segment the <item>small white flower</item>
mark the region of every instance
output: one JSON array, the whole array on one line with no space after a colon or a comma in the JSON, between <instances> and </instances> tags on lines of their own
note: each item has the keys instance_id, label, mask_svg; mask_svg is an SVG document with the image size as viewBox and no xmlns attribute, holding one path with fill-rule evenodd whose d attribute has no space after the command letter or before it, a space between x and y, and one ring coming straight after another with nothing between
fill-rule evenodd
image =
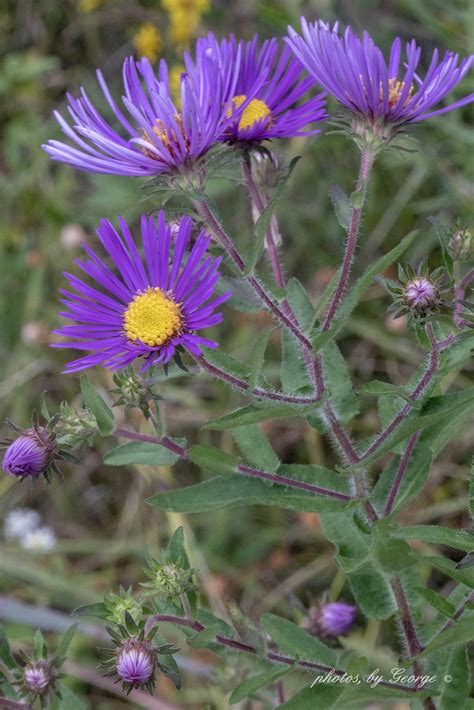
<instances>
[{"instance_id":1,"label":"small white flower","mask_svg":"<svg viewBox=\"0 0 474 710\"><path fill-rule=\"evenodd\" d=\"M31 531L24 536L21 540L21 544L24 549L40 552L48 552L53 549L56 543L56 537L51 528L44 526Z\"/></svg>"},{"instance_id":2,"label":"small white flower","mask_svg":"<svg viewBox=\"0 0 474 710\"><path fill-rule=\"evenodd\" d=\"M19 508L11 511L5 517L3 530L5 539L8 540L22 540L24 536L36 530L40 523L40 516L38 512L32 509L26 508Z\"/></svg>"}]
</instances>

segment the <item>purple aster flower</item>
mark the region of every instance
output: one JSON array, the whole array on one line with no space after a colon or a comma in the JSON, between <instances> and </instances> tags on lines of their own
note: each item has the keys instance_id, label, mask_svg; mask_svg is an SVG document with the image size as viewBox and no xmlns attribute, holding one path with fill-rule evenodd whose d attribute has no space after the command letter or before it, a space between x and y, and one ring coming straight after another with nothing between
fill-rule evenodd
<instances>
[{"instance_id":1,"label":"purple aster flower","mask_svg":"<svg viewBox=\"0 0 474 710\"><path fill-rule=\"evenodd\" d=\"M307 618L304 625L312 635L322 636L336 636L348 634L354 623L357 613L357 607L341 602L326 603L320 607L313 607L309 610Z\"/></svg>"},{"instance_id":2,"label":"purple aster flower","mask_svg":"<svg viewBox=\"0 0 474 710\"><path fill-rule=\"evenodd\" d=\"M209 56L200 57L200 71L191 77L183 73L181 80L181 110L171 100L167 65L164 60L160 61L158 78L147 58L136 61L132 58L125 59L123 70L124 95L122 99L123 109L114 101L101 72L97 71L99 84L113 114L122 131L115 130L94 106L83 88L79 99L68 94L68 109L73 122L71 127L57 111L55 116L65 134L77 147L51 139L43 148L53 159L89 172L139 176L156 176L188 165L203 155L233 120L225 115L222 77L216 62Z\"/></svg>"},{"instance_id":3,"label":"purple aster flower","mask_svg":"<svg viewBox=\"0 0 474 710\"><path fill-rule=\"evenodd\" d=\"M47 692L53 680L53 674L50 664L44 660L41 660L29 663L25 668L23 674L23 680L25 685L29 691L37 695L41 695Z\"/></svg>"},{"instance_id":4,"label":"purple aster flower","mask_svg":"<svg viewBox=\"0 0 474 710\"><path fill-rule=\"evenodd\" d=\"M424 120L462 106L474 100L474 93L442 108L432 110L462 79L469 70L474 57L470 56L459 63L459 55L448 51L440 60L438 49L434 50L430 64L423 79L416 72L421 56L421 50L412 39L406 46L406 60L401 59L401 40L397 37L392 44L388 66L381 51L366 31L360 40L349 26L342 37L338 33L338 22L332 29L324 22L309 23L301 18L302 38L290 26L286 41L311 75L347 109L368 119L371 124L394 127Z\"/></svg>"},{"instance_id":5,"label":"purple aster flower","mask_svg":"<svg viewBox=\"0 0 474 710\"><path fill-rule=\"evenodd\" d=\"M57 449L55 437L53 433L44 428L38 427L25 430L20 430L20 436L11 443L6 450L4 456L2 466L7 475L12 475L20 478L24 478L30 476L37 476L46 472L54 460L57 453Z\"/></svg>"},{"instance_id":6,"label":"purple aster flower","mask_svg":"<svg viewBox=\"0 0 474 710\"><path fill-rule=\"evenodd\" d=\"M268 139L310 135L318 133L318 129L304 130L309 124L326 119L324 92L310 98L303 99L315 81L310 77L301 77L303 66L286 46L280 53L278 41L274 39L264 41L259 50L257 34L251 41L236 41L235 36L219 41L210 32L207 37L198 40L196 46L196 67L188 54L185 59L187 69L190 76L197 77L202 70L201 65L203 58L216 57L223 79L226 117L232 120L223 132L221 139L244 143L251 143Z\"/></svg>"},{"instance_id":7,"label":"purple aster flower","mask_svg":"<svg viewBox=\"0 0 474 710\"><path fill-rule=\"evenodd\" d=\"M140 254L125 221L119 217L120 234L107 219L102 221L97 232L104 248L116 266L117 274L113 273L101 258L87 245L82 245L89 259L76 261L80 268L95 281L95 287L70 274L65 274L76 293L62 290L63 302L69 310L61 315L74 321L76 325L67 325L55 332L74 339L67 343L59 343L54 346L93 351L91 354L69 363L65 372L73 372L97 365L114 369L125 367L141 356L145 359L142 370L155 363L167 363L179 349L185 349L195 356L201 355L201 346L216 348L218 344L199 335L199 331L221 322L223 316L215 309L230 297L230 291L214 298L214 288L220 276L218 268L222 259L204 256L212 238L202 231L186 255L193 225L190 217L181 218L176 238L172 239L172 227L166 224L164 212L160 211L157 222L153 217L141 217L141 237L144 259Z\"/></svg>"},{"instance_id":8,"label":"purple aster flower","mask_svg":"<svg viewBox=\"0 0 474 710\"><path fill-rule=\"evenodd\" d=\"M116 671L118 675L125 683L135 687L146 685L151 679L153 675L155 666L155 659L150 644L132 639L127 639L122 645L117 655L116 666Z\"/></svg>"},{"instance_id":9,"label":"purple aster flower","mask_svg":"<svg viewBox=\"0 0 474 710\"><path fill-rule=\"evenodd\" d=\"M404 299L407 306L413 310L420 314L424 314L436 307L439 302L439 290L435 283L425 277L419 277L409 282L406 286L404 292Z\"/></svg>"}]
</instances>

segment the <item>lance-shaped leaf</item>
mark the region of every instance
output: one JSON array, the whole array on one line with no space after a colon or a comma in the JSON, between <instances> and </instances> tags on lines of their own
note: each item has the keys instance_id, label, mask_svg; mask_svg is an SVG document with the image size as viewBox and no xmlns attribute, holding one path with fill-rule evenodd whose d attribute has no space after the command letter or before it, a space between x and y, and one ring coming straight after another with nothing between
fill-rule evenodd
<instances>
[{"instance_id":1,"label":"lance-shaped leaf","mask_svg":"<svg viewBox=\"0 0 474 710\"><path fill-rule=\"evenodd\" d=\"M245 505L276 505L281 507L304 512L339 511L355 505L354 501L340 500L336 498L299 491L282 485L270 485L261 480L240 474L233 474L225 477L216 477L210 480L194 485L159 494L152 497L147 502L161 509L170 511L192 513L208 512L226 507L233 507Z\"/></svg>"},{"instance_id":2,"label":"lance-shaped leaf","mask_svg":"<svg viewBox=\"0 0 474 710\"><path fill-rule=\"evenodd\" d=\"M114 448L108 452L104 457L104 463L113 466L120 466L138 464L154 466L162 466L174 464L179 458L177 454L161 445L147 442L132 441ZM183 440L174 440L181 445Z\"/></svg>"},{"instance_id":3,"label":"lance-shaped leaf","mask_svg":"<svg viewBox=\"0 0 474 710\"><path fill-rule=\"evenodd\" d=\"M252 695L255 691L279 680L286 675L292 670L291 666L282 668L280 667L271 666L269 669L240 683L233 691L229 699L230 704L232 705L239 702Z\"/></svg>"},{"instance_id":4,"label":"lance-shaped leaf","mask_svg":"<svg viewBox=\"0 0 474 710\"><path fill-rule=\"evenodd\" d=\"M112 410L95 390L85 375L81 375L80 382L81 391L85 406L94 416L97 422L97 425L101 433L105 436L112 434L115 429L115 418Z\"/></svg>"},{"instance_id":5,"label":"lance-shaped leaf","mask_svg":"<svg viewBox=\"0 0 474 710\"><path fill-rule=\"evenodd\" d=\"M415 539L424 542L441 545L446 545L450 547L468 552L474 551L474 531L470 530L459 530L433 525L416 525L403 528L399 528L391 532L391 536L402 540Z\"/></svg>"},{"instance_id":6,"label":"lance-shaped leaf","mask_svg":"<svg viewBox=\"0 0 474 710\"><path fill-rule=\"evenodd\" d=\"M336 652L321 641L302 629L294 623L288 620L272 614L265 614L262 618L261 622L264 629L270 636L277 646L279 651L290 654L301 659L307 660L327 666L333 667L337 665L338 657Z\"/></svg>"},{"instance_id":7,"label":"lance-shaped leaf","mask_svg":"<svg viewBox=\"0 0 474 710\"><path fill-rule=\"evenodd\" d=\"M242 454L248 463L266 471L275 472L280 465L280 461L262 430L256 425L239 426L231 432Z\"/></svg>"},{"instance_id":8,"label":"lance-shaped leaf","mask_svg":"<svg viewBox=\"0 0 474 710\"><path fill-rule=\"evenodd\" d=\"M285 417L297 416L302 414L302 406L297 410L293 405L285 404L276 404L259 407L252 405L247 405L223 416L206 423L203 426L204 429L221 430L252 424L274 419Z\"/></svg>"}]
</instances>

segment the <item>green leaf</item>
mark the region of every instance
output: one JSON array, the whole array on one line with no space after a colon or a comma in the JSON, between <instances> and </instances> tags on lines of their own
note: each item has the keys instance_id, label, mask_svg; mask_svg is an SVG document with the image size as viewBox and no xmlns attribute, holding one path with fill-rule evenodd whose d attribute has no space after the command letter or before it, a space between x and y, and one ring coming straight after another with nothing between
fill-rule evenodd
<instances>
[{"instance_id":1,"label":"green leaf","mask_svg":"<svg viewBox=\"0 0 474 710\"><path fill-rule=\"evenodd\" d=\"M379 570L370 562L366 562L348 575L349 586L360 609L364 615L371 619L382 620L388 619L397 609L395 601L388 582L384 574Z\"/></svg>"},{"instance_id":2,"label":"green leaf","mask_svg":"<svg viewBox=\"0 0 474 710\"><path fill-rule=\"evenodd\" d=\"M423 488L428 478L432 460L432 454L429 448L418 441L414 448L397 493L392 510L393 514L417 497ZM401 457L397 455L383 471L372 491L370 500L378 512L383 513L400 463Z\"/></svg>"},{"instance_id":3,"label":"green leaf","mask_svg":"<svg viewBox=\"0 0 474 710\"><path fill-rule=\"evenodd\" d=\"M104 457L104 463L113 466L118 466L140 464L154 466L162 466L174 464L179 458L177 454L159 444L154 444L150 442L138 442L132 441L114 448L108 452Z\"/></svg>"},{"instance_id":4,"label":"green leaf","mask_svg":"<svg viewBox=\"0 0 474 710\"><path fill-rule=\"evenodd\" d=\"M297 318L301 330L306 334L309 332L313 325L316 317L315 308L310 297L301 282L296 277L292 277L288 280L287 287L287 299Z\"/></svg>"},{"instance_id":5,"label":"green leaf","mask_svg":"<svg viewBox=\"0 0 474 710\"><path fill-rule=\"evenodd\" d=\"M301 351L293 336L285 330L281 335L282 350L281 373L281 378L282 388L284 392L293 394L300 393L311 393L313 389Z\"/></svg>"},{"instance_id":6,"label":"green leaf","mask_svg":"<svg viewBox=\"0 0 474 710\"><path fill-rule=\"evenodd\" d=\"M196 633L188 638L187 642L190 647L199 649L206 648L213 642L215 642L215 638L219 631L218 626L210 626L205 629Z\"/></svg>"},{"instance_id":7,"label":"green leaf","mask_svg":"<svg viewBox=\"0 0 474 710\"><path fill-rule=\"evenodd\" d=\"M470 666L466 646L463 645L452 648L448 655L441 677L442 683L440 687L439 706L439 710L451 710L456 707L459 710L463 710L468 707L471 687L470 680Z\"/></svg>"},{"instance_id":8,"label":"green leaf","mask_svg":"<svg viewBox=\"0 0 474 710\"><path fill-rule=\"evenodd\" d=\"M87 710L87 705L74 693L70 689L65 683L61 682L59 685L61 696L57 706L57 710Z\"/></svg>"},{"instance_id":9,"label":"green leaf","mask_svg":"<svg viewBox=\"0 0 474 710\"><path fill-rule=\"evenodd\" d=\"M469 615L465 615L439 634L425 647L423 651L418 657L423 657L438 649L445 649L450 646L457 645L472 641L474 637L474 615Z\"/></svg>"},{"instance_id":10,"label":"green leaf","mask_svg":"<svg viewBox=\"0 0 474 710\"><path fill-rule=\"evenodd\" d=\"M325 345L322 351L322 357L326 383L331 399L332 404L339 415L340 420L344 423L349 422L358 412L358 405L354 394L351 380L346 361L343 357L336 343L330 342Z\"/></svg>"},{"instance_id":11,"label":"green leaf","mask_svg":"<svg viewBox=\"0 0 474 710\"><path fill-rule=\"evenodd\" d=\"M434 608L444 616L449 618L453 618L456 610L454 605L435 591L426 587L415 587L415 591Z\"/></svg>"},{"instance_id":12,"label":"green leaf","mask_svg":"<svg viewBox=\"0 0 474 710\"><path fill-rule=\"evenodd\" d=\"M0 624L0 660L8 667L6 668L12 669L16 667L16 663L11 653L9 642L4 630Z\"/></svg>"},{"instance_id":13,"label":"green leaf","mask_svg":"<svg viewBox=\"0 0 474 710\"><path fill-rule=\"evenodd\" d=\"M263 304L246 278L237 277L221 276L215 287L216 291L216 295L221 295L229 290L232 291L232 296L227 303L232 308L240 312L249 313L256 313L263 310Z\"/></svg>"},{"instance_id":14,"label":"green leaf","mask_svg":"<svg viewBox=\"0 0 474 710\"><path fill-rule=\"evenodd\" d=\"M352 207L348 197L342 188L334 184L329 187L329 195L334 207L337 219L340 225L343 229L347 230L349 226L352 214Z\"/></svg>"},{"instance_id":15,"label":"green leaf","mask_svg":"<svg viewBox=\"0 0 474 710\"><path fill-rule=\"evenodd\" d=\"M284 703L278 706L278 710L331 710L334 708L341 710L341 706L338 704L338 700L343 691L343 684L332 684L318 683L310 687L304 688Z\"/></svg>"},{"instance_id":16,"label":"green leaf","mask_svg":"<svg viewBox=\"0 0 474 710\"><path fill-rule=\"evenodd\" d=\"M108 436L114 432L115 428L115 418L112 410L105 402L102 398L94 389L85 375L81 375L80 380L81 393L86 407L95 418L99 429L102 435Z\"/></svg>"},{"instance_id":17,"label":"green leaf","mask_svg":"<svg viewBox=\"0 0 474 710\"><path fill-rule=\"evenodd\" d=\"M372 454L364 458L364 464L372 463L391 451L400 442L412 434L435 424L445 423L451 415L459 414L459 408L463 407L464 415L474 407L474 388L469 388L465 390L430 398L423 406L419 412L407 415L401 423Z\"/></svg>"},{"instance_id":18,"label":"green leaf","mask_svg":"<svg viewBox=\"0 0 474 710\"><path fill-rule=\"evenodd\" d=\"M188 562L185 548L184 531L182 525L175 530L168 543L166 550L166 557L170 559L170 561L176 564L185 562ZM185 566L189 567L189 564Z\"/></svg>"},{"instance_id":19,"label":"green leaf","mask_svg":"<svg viewBox=\"0 0 474 710\"><path fill-rule=\"evenodd\" d=\"M459 530L433 525L416 525L397 529L391 533L392 537L405 540L414 539L433 544L446 545L450 547L468 552L474 551L474 531L468 530Z\"/></svg>"},{"instance_id":20,"label":"green leaf","mask_svg":"<svg viewBox=\"0 0 474 710\"><path fill-rule=\"evenodd\" d=\"M188 458L203 470L219 474L228 473L235 473L239 461L237 457L211 446L203 445L198 444L188 449Z\"/></svg>"},{"instance_id":21,"label":"green leaf","mask_svg":"<svg viewBox=\"0 0 474 710\"><path fill-rule=\"evenodd\" d=\"M261 618L261 623L264 629L271 637L277 646L279 651L290 654L299 658L333 667L337 665L337 655L335 651L327 646L318 639L313 636L290 621L272 614L266 614Z\"/></svg>"},{"instance_id":22,"label":"green leaf","mask_svg":"<svg viewBox=\"0 0 474 710\"><path fill-rule=\"evenodd\" d=\"M35 655L37 659L46 658L47 653L46 648L45 641L42 633L40 629L37 629L34 636L34 645Z\"/></svg>"},{"instance_id":23,"label":"green leaf","mask_svg":"<svg viewBox=\"0 0 474 710\"><path fill-rule=\"evenodd\" d=\"M453 579L473 589L474 589L474 572L473 568L459 569L454 561L442 557L430 556L429 557L421 556L422 561L433 566Z\"/></svg>"},{"instance_id":24,"label":"green leaf","mask_svg":"<svg viewBox=\"0 0 474 710\"><path fill-rule=\"evenodd\" d=\"M340 511L354 505L353 501L342 501L291 489L285 486L267 484L261 480L248 477L242 474L234 474L224 477L216 477L210 480L194 485L159 494L148 499L147 502L163 510L192 513L208 512L222 508L246 505L275 505L293 510L308 512L329 511Z\"/></svg>"},{"instance_id":25,"label":"green leaf","mask_svg":"<svg viewBox=\"0 0 474 710\"><path fill-rule=\"evenodd\" d=\"M75 634L78 624L74 624L66 631L61 640L55 652L55 656L63 657L67 656L68 651L71 643Z\"/></svg>"},{"instance_id":26,"label":"green leaf","mask_svg":"<svg viewBox=\"0 0 474 710\"><path fill-rule=\"evenodd\" d=\"M470 472L469 493L469 508L471 520L474 522L474 461L473 461Z\"/></svg>"},{"instance_id":27,"label":"green leaf","mask_svg":"<svg viewBox=\"0 0 474 710\"><path fill-rule=\"evenodd\" d=\"M421 406L421 403L411 399L409 395L405 392L403 388L397 385L390 383L377 380L374 380L360 388L359 393L366 395L376 396L385 395L394 395L402 398L414 407Z\"/></svg>"},{"instance_id":28,"label":"green leaf","mask_svg":"<svg viewBox=\"0 0 474 710\"><path fill-rule=\"evenodd\" d=\"M213 365L238 378L247 381L250 377L251 373L249 365L223 352L221 348L215 349L203 348L205 355L207 361Z\"/></svg>"},{"instance_id":29,"label":"green leaf","mask_svg":"<svg viewBox=\"0 0 474 710\"><path fill-rule=\"evenodd\" d=\"M242 682L234 689L229 699L231 705L239 702L249 696L259 689L275 682L288 673L293 669L291 667L283 668L284 669L272 667L271 669Z\"/></svg>"},{"instance_id":30,"label":"green leaf","mask_svg":"<svg viewBox=\"0 0 474 710\"><path fill-rule=\"evenodd\" d=\"M239 426L231 432L240 450L248 463L260 469L267 471L274 472L278 469L280 462L270 443L260 428L256 425Z\"/></svg>"},{"instance_id":31,"label":"green leaf","mask_svg":"<svg viewBox=\"0 0 474 710\"><path fill-rule=\"evenodd\" d=\"M173 656L169 654L165 655L161 654L159 658L159 668L163 674L167 676L173 683L177 689L180 689L182 685L182 681L180 671L177 663Z\"/></svg>"},{"instance_id":32,"label":"green leaf","mask_svg":"<svg viewBox=\"0 0 474 710\"><path fill-rule=\"evenodd\" d=\"M89 616L99 618L103 620L107 620L107 613L105 604L102 601L97 603L83 605L73 610L71 613L72 616Z\"/></svg>"},{"instance_id":33,"label":"green leaf","mask_svg":"<svg viewBox=\"0 0 474 710\"><path fill-rule=\"evenodd\" d=\"M221 430L228 429L283 417L297 416L302 414L301 410L296 410L292 405L284 404L277 404L260 407L253 405L247 405L221 417L208 422L203 425L202 429Z\"/></svg>"},{"instance_id":34,"label":"green leaf","mask_svg":"<svg viewBox=\"0 0 474 710\"><path fill-rule=\"evenodd\" d=\"M273 326L262 331L258 337L252 352L251 363L251 376L249 382L249 390L253 391L257 385L259 378L261 375L265 362L265 355L268 344L275 330Z\"/></svg>"}]
</instances>

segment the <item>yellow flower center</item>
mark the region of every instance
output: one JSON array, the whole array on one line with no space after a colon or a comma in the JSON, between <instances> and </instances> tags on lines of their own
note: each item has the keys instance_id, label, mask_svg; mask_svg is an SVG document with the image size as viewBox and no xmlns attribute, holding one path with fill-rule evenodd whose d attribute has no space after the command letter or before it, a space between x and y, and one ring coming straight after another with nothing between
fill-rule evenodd
<instances>
[{"instance_id":1,"label":"yellow flower center","mask_svg":"<svg viewBox=\"0 0 474 710\"><path fill-rule=\"evenodd\" d=\"M129 305L124 315L124 328L127 338L134 342L139 340L151 347L161 346L182 331L184 323L180 306L169 296L157 287L150 287L147 291L137 294Z\"/></svg>"},{"instance_id":2,"label":"yellow flower center","mask_svg":"<svg viewBox=\"0 0 474 710\"><path fill-rule=\"evenodd\" d=\"M259 99L252 99L243 111L238 124L238 128L242 130L252 127L256 122L265 120L265 128L271 123L272 114L270 109L265 102ZM226 115L230 117L235 109L238 109L247 99L247 95L238 95L233 97L232 101L233 107L229 108Z\"/></svg>"},{"instance_id":3,"label":"yellow flower center","mask_svg":"<svg viewBox=\"0 0 474 710\"><path fill-rule=\"evenodd\" d=\"M153 128L153 132L155 135L174 158L175 151L173 142L177 143L178 139L175 131L172 129L171 134L171 138L161 119L156 119L156 124ZM181 114L176 114L175 118L187 149L191 146L188 138L185 133ZM158 157L154 152L142 146L141 151L148 157L156 160ZM154 143L147 131L143 130L142 135L143 138L150 143Z\"/></svg>"},{"instance_id":4,"label":"yellow flower center","mask_svg":"<svg viewBox=\"0 0 474 710\"><path fill-rule=\"evenodd\" d=\"M394 108L398 102L405 87L405 83L401 81L392 78L388 80L388 102L389 108ZM410 88L403 105L406 105L413 95L414 89L413 84ZM381 90L381 100L382 98L382 87Z\"/></svg>"}]
</instances>

